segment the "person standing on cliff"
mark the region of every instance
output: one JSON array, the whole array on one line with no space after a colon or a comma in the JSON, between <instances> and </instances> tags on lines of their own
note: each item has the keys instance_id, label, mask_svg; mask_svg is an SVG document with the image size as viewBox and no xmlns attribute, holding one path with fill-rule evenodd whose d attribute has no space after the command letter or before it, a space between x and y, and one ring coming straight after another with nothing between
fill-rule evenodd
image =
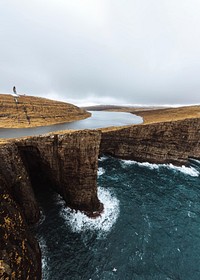
<instances>
[{"instance_id":1,"label":"person standing on cliff","mask_svg":"<svg viewBox=\"0 0 200 280\"><path fill-rule=\"evenodd\" d=\"M15 85L13 88L13 91L16 96L17 94L18 96Z\"/></svg>"},{"instance_id":2,"label":"person standing on cliff","mask_svg":"<svg viewBox=\"0 0 200 280\"><path fill-rule=\"evenodd\" d=\"M13 92L14 94L13 95L15 103L18 104L18 99L19 95L17 93L16 88L17 87L13 86Z\"/></svg>"}]
</instances>

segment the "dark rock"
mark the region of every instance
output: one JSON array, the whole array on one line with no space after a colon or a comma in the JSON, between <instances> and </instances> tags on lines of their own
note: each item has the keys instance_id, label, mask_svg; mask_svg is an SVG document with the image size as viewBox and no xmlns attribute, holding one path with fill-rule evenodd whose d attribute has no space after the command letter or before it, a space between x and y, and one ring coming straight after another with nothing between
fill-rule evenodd
<instances>
[{"instance_id":1,"label":"dark rock","mask_svg":"<svg viewBox=\"0 0 200 280\"><path fill-rule=\"evenodd\" d=\"M1 203L0 212L0 279L19 279L23 280L28 279L41 279L41 256L40 249L36 240L31 233L25 221L25 218L23 213L9 192L9 188L5 180L0 173L0 199Z\"/></svg>"}]
</instances>

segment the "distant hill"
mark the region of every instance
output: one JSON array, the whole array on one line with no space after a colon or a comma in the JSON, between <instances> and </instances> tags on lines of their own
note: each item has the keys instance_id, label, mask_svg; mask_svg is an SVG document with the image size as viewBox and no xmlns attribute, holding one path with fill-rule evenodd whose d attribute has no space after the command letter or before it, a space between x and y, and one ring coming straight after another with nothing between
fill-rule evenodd
<instances>
[{"instance_id":1,"label":"distant hill","mask_svg":"<svg viewBox=\"0 0 200 280\"><path fill-rule=\"evenodd\" d=\"M21 95L22 96L17 97L7 94L0 94L0 128L14 128L31 127L42 126L73 121L83 119L88 117L91 115L87 111L76 106L68 103L61 102L38 97Z\"/></svg>"},{"instance_id":2,"label":"distant hill","mask_svg":"<svg viewBox=\"0 0 200 280\"><path fill-rule=\"evenodd\" d=\"M101 111L103 110L108 111L123 112L127 112L135 114L139 116L143 117L144 123L144 124L161 122L174 121L191 118L200 118L200 105L185 106L172 108L168 108L160 106L139 107L135 106L126 106L106 105L96 105L98 106L94 106L82 107L85 109L93 111Z\"/></svg>"},{"instance_id":3,"label":"distant hill","mask_svg":"<svg viewBox=\"0 0 200 280\"><path fill-rule=\"evenodd\" d=\"M132 106L126 105L128 106L122 105L123 106L117 105L95 105L91 106L88 106L80 107L86 110L93 111L117 111L130 112L130 110L133 111L137 111L146 110L144 111L150 110L166 108L167 107L159 106Z\"/></svg>"},{"instance_id":4,"label":"distant hill","mask_svg":"<svg viewBox=\"0 0 200 280\"><path fill-rule=\"evenodd\" d=\"M196 105L192 106L186 106L174 108L169 108L153 110L145 111L146 110L136 112L132 111L129 112L134 113L135 113L140 116L143 117L144 123L153 123L170 121L174 121L186 119L196 118L200 118L200 105Z\"/></svg>"}]
</instances>

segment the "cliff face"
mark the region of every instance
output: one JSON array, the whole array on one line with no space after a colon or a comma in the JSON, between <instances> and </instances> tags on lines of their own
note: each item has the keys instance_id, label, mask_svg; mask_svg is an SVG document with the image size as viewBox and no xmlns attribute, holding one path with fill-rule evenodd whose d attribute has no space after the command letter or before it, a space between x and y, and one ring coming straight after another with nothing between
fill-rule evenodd
<instances>
[{"instance_id":1,"label":"cliff face","mask_svg":"<svg viewBox=\"0 0 200 280\"><path fill-rule=\"evenodd\" d=\"M176 121L158 123L133 126L115 130L103 130L100 150L102 154L106 154L125 159L130 159L142 162L142 161L146 161L154 163L164 163L185 164L189 157L200 157L200 118L194 118L192 119L188 119Z\"/></svg>"},{"instance_id":2,"label":"cliff face","mask_svg":"<svg viewBox=\"0 0 200 280\"><path fill-rule=\"evenodd\" d=\"M16 143L17 147L21 154L24 163L27 168L33 184L37 184L50 185L63 196L68 206L73 208L90 212L100 211L101 205L97 197L97 185L96 181L97 177L99 147L100 145L101 133L97 131L92 131L86 130L84 131L75 131L62 134L57 134L45 136L27 138ZM42 176L45 181L46 178L46 182L40 182Z\"/></svg>"},{"instance_id":3,"label":"cliff face","mask_svg":"<svg viewBox=\"0 0 200 280\"><path fill-rule=\"evenodd\" d=\"M18 149L14 142L8 144L0 145L0 167L1 165L0 173L1 177L6 179L7 184L9 192L15 200L17 204L21 207L23 213L24 213L26 220L30 223L35 223L39 218L39 208L37 203L35 197L30 180L29 175L25 167Z\"/></svg>"},{"instance_id":4,"label":"cliff face","mask_svg":"<svg viewBox=\"0 0 200 280\"><path fill-rule=\"evenodd\" d=\"M40 249L37 242L31 233L26 223L24 214L22 210L13 197L10 192L10 187L2 175L0 173L0 199L1 203L0 212L0 279L41 279L41 258Z\"/></svg>"},{"instance_id":5,"label":"cliff face","mask_svg":"<svg viewBox=\"0 0 200 280\"><path fill-rule=\"evenodd\" d=\"M91 215L101 212L103 207L97 196L97 185L96 181L97 177L98 159L101 133L97 131L75 131L62 134L49 135L18 140L5 144L0 145L0 199L1 203L0 212L0 279L41 279L41 262L39 246L37 242L30 233L27 224L31 224L37 222L39 218L39 207L34 194L40 187L47 188L52 187L63 196L68 206L77 209L82 210Z\"/></svg>"},{"instance_id":6,"label":"cliff face","mask_svg":"<svg viewBox=\"0 0 200 280\"><path fill-rule=\"evenodd\" d=\"M97 188L96 184L99 152L126 159L163 163L171 162L177 164L183 164L187 162L188 157L200 157L200 118L140 125L117 129L74 131L13 140L0 145L0 197L1 201L0 214L0 279L41 279L40 251L37 242L30 233L27 225L37 222L39 218L39 207L34 192L37 192L37 188L53 188L62 195L68 206L85 211L88 214L95 215L102 211L103 207L97 197Z\"/></svg>"}]
</instances>

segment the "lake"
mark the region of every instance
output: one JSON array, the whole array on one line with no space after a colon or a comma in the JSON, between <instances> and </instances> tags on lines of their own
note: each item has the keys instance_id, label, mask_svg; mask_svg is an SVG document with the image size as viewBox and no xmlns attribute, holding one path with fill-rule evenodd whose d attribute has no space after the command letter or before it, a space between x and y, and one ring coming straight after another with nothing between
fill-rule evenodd
<instances>
[{"instance_id":1,"label":"lake","mask_svg":"<svg viewBox=\"0 0 200 280\"><path fill-rule=\"evenodd\" d=\"M115 126L121 126L135 124L139 124L143 122L143 118L130 113L118 112L93 111L89 112L93 115L86 119L78 121L71 122L60 124L51 125L42 127L26 128L19 128L15 129L11 128L7 129L8 128L0 128L0 138L16 138L26 136L34 136L48 133L61 130L66 130L70 129L74 130L79 129L92 129L108 127Z\"/></svg>"}]
</instances>

